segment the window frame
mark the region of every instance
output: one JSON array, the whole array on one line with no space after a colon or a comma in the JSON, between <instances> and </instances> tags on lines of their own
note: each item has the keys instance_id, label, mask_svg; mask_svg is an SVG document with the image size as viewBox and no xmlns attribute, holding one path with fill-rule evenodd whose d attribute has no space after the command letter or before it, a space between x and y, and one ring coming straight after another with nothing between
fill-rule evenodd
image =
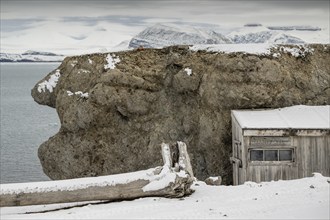
<instances>
[{"instance_id":1,"label":"window frame","mask_svg":"<svg viewBox=\"0 0 330 220\"><path fill-rule=\"evenodd\" d=\"M296 148L292 146L272 146L266 147L268 146L263 147L259 146L257 147L249 147L247 153L247 159L249 164L252 165L283 165L287 164L288 165L292 165L296 163ZM266 161L265 159L265 155L264 151L268 151L266 150L277 150L277 161ZM251 160L251 151L253 150L262 150L263 152L263 161ZM280 151L283 150L291 150L292 154L292 160L286 160L280 161Z\"/></svg>"}]
</instances>

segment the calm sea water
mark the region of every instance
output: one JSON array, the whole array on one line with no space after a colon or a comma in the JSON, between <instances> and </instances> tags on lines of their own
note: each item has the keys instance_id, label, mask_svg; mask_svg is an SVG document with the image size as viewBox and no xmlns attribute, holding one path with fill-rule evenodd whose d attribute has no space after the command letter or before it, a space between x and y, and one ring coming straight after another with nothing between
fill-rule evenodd
<instances>
[{"instance_id":1,"label":"calm sea water","mask_svg":"<svg viewBox=\"0 0 330 220\"><path fill-rule=\"evenodd\" d=\"M59 66L59 63L43 64L4 64L0 64L1 72L1 97L0 101L1 107L0 111L1 115L1 152L0 156L1 162L0 171L0 183L28 182L50 180L43 172L37 154L38 146L59 131L60 123L55 109L35 103L31 95L31 90L35 84L47 74Z\"/></svg>"}]
</instances>

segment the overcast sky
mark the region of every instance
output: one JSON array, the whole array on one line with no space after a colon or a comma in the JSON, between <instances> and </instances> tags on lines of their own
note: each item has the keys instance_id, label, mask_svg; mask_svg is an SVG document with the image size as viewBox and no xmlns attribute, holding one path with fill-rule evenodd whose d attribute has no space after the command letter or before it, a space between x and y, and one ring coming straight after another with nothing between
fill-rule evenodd
<instances>
[{"instance_id":1,"label":"overcast sky","mask_svg":"<svg viewBox=\"0 0 330 220\"><path fill-rule=\"evenodd\" d=\"M85 35L76 27L84 28L94 26L100 29L104 28L107 24L111 24L114 31L121 32L123 38L136 34L144 28L158 22L188 22L209 23L224 26L241 26L247 23L256 22L266 25L309 25L329 29L329 0L279 0L275 1L265 0L245 0L237 1L233 0L205 1L178 1L174 0L160 1L126 1L128 0L116 1L106 0L100 1L84 0L86 1L64 0L39 0L35 1L23 0L1 0L1 41L6 44L6 48L16 43L12 40L8 41L12 36L20 34L23 35L35 31L35 28L46 24L51 25L60 30L63 25L63 32L75 39L85 38ZM69 25L76 28L64 28ZM24 38L17 38L18 41Z\"/></svg>"},{"instance_id":2,"label":"overcast sky","mask_svg":"<svg viewBox=\"0 0 330 220\"><path fill-rule=\"evenodd\" d=\"M118 16L118 21L122 16L125 23L125 18L137 18L137 22L150 22L149 19L170 20L201 22L220 24L243 24L247 22L261 22L265 24L276 25L294 25L298 24L302 25L306 24L310 25L325 26L329 25L329 0L312 0L308 1L304 0L279 0L275 1L265 0L259 0L255 1L249 0L234 1L236 0L202 1L177 1L173 0L161 1L126 1L128 0L116 1L106 0L100 1L84 0L86 1L62 0L43 0L32 1L26 0L1 0L1 19L56 19L84 17L95 20L102 19L106 16Z\"/></svg>"}]
</instances>

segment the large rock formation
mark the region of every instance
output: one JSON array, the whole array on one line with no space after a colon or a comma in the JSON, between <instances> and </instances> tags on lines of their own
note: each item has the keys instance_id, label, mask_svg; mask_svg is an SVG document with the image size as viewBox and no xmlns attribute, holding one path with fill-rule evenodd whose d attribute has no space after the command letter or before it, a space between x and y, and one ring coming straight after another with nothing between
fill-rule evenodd
<instances>
[{"instance_id":1,"label":"large rock formation","mask_svg":"<svg viewBox=\"0 0 330 220\"><path fill-rule=\"evenodd\" d=\"M61 122L60 131L39 147L39 156L45 173L52 179L60 179L111 174L140 170L160 165L161 159L159 147L162 142L184 141L188 146L188 151L191 155L194 172L199 180L209 176L222 176L225 184L231 183L232 171L229 159L231 152L231 129L230 110L252 108L275 108L300 104L317 105L330 104L330 45L309 45L314 51L309 50L295 56L289 53L273 48L269 55L258 55L239 53L219 53L203 51L193 51L185 46L177 46L160 49L149 49L103 54L93 54L66 58L59 67L39 82L31 91L36 102L56 108Z\"/></svg>"}]
</instances>

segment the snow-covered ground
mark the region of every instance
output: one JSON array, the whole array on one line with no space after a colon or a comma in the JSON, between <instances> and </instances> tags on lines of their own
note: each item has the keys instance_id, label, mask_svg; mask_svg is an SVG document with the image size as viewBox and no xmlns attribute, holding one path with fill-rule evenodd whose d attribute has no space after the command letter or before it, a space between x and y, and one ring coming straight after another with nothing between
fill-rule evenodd
<instances>
[{"instance_id":1,"label":"snow-covered ground","mask_svg":"<svg viewBox=\"0 0 330 220\"><path fill-rule=\"evenodd\" d=\"M18 207L4 207L0 209L1 215L1 219L109 219L330 219L330 206L329 202L330 192L330 178L315 173L313 177L287 181L265 182L261 183L247 182L245 184L237 186L209 186L200 181L194 183L192 187L195 191L191 196L179 199L171 199L154 197L148 198L143 198L131 201L116 202L103 204L81 203L59 204ZM78 205L80 206L66 209L61 208L74 206Z\"/></svg>"}]
</instances>

